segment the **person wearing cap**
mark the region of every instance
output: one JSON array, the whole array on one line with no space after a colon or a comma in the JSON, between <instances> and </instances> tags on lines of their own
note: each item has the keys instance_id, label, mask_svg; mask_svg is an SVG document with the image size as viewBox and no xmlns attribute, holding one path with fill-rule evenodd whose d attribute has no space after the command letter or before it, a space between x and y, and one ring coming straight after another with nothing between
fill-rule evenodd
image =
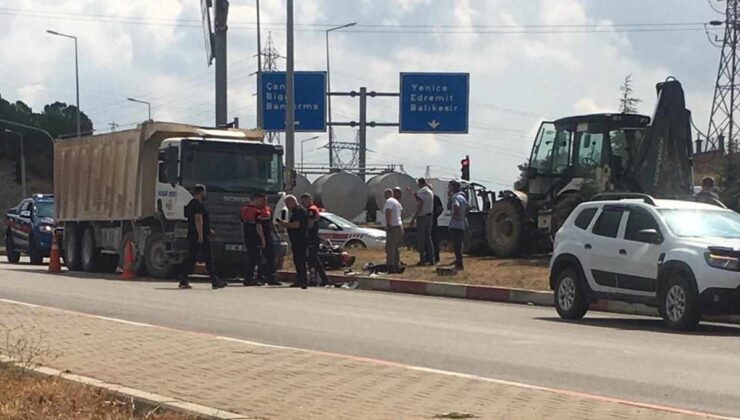
<instances>
[{"instance_id":1,"label":"person wearing cap","mask_svg":"<svg viewBox=\"0 0 740 420\"><path fill-rule=\"evenodd\" d=\"M419 178L417 183L419 188L416 193L417 206L415 216L411 223L416 225L417 245L420 257L419 265L435 265L432 238L433 207L434 193L424 178Z\"/></svg>"},{"instance_id":2,"label":"person wearing cap","mask_svg":"<svg viewBox=\"0 0 740 420\"><path fill-rule=\"evenodd\" d=\"M258 219L266 201L265 194L259 192L252 195L249 203L242 208L241 215L243 228L244 242L246 249L246 257L244 277L243 282L244 286L253 286L260 285L259 281L255 278L255 267L261 265L262 252L266 247L266 241L263 226Z\"/></svg>"},{"instance_id":3,"label":"person wearing cap","mask_svg":"<svg viewBox=\"0 0 740 420\"><path fill-rule=\"evenodd\" d=\"M290 220L286 222L282 220L276 220L279 225L287 229L291 245L291 249L293 256L293 260L296 272L296 281L290 287L299 287L304 290L308 287L307 270L308 225L308 216L307 211L298 204L297 198L293 195L288 195L285 199L285 204L290 213Z\"/></svg>"},{"instance_id":4,"label":"person wearing cap","mask_svg":"<svg viewBox=\"0 0 740 420\"><path fill-rule=\"evenodd\" d=\"M179 289L193 289L189 281L189 277L193 270L199 256L203 258L207 272L211 280L213 289L219 289L228 286L216 276L213 260L210 241L210 236L215 233L210 227L210 220L208 212L203 203L206 195L206 186L199 184L193 188L192 193L193 198L185 208L185 215L187 219L188 229L187 237L188 245L188 253L183 267L181 280L179 284Z\"/></svg>"},{"instance_id":5,"label":"person wearing cap","mask_svg":"<svg viewBox=\"0 0 740 420\"><path fill-rule=\"evenodd\" d=\"M317 281L319 286L326 286L330 284L324 268L318 254L320 243L319 229L320 211L313 201L313 197L309 193L305 193L300 197L301 205L307 211L308 217L308 241L307 260L309 269L313 270L318 279Z\"/></svg>"},{"instance_id":6,"label":"person wearing cap","mask_svg":"<svg viewBox=\"0 0 740 420\"><path fill-rule=\"evenodd\" d=\"M456 269L463 270L463 242L467 226L466 217L468 202L466 196L461 190L461 184L457 181L452 180L448 184L448 194L449 198L448 207L451 211L451 217L448 228L453 244L455 259L454 265Z\"/></svg>"},{"instance_id":7,"label":"person wearing cap","mask_svg":"<svg viewBox=\"0 0 740 420\"><path fill-rule=\"evenodd\" d=\"M383 207L384 223L386 231L386 242L385 246L386 260L386 265L389 271L398 269L400 265L400 256L399 249L402 244L404 231L403 229L402 216L403 209L399 200L402 193L400 188L396 187L393 191L389 188L384 191L385 202Z\"/></svg>"}]
</instances>

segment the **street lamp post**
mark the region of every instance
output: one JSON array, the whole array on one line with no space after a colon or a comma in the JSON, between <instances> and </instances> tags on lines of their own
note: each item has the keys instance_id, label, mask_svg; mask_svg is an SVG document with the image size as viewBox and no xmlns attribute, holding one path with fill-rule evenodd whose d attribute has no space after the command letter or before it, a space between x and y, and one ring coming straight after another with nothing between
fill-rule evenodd
<instances>
[{"instance_id":1,"label":"street lamp post","mask_svg":"<svg viewBox=\"0 0 740 420\"><path fill-rule=\"evenodd\" d=\"M331 95L328 95L331 91L330 66L329 41L329 34L330 32L346 28L356 25L356 22L352 22L347 24L331 28L325 31L326 39L326 58L327 78L327 100L328 122L328 133L329 163L329 167L333 168L334 159L333 152L333 128L332 123L331 100Z\"/></svg>"},{"instance_id":2,"label":"street lamp post","mask_svg":"<svg viewBox=\"0 0 740 420\"><path fill-rule=\"evenodd\" d=\"M75 69L76 91L76 96L77 118L76 124L77 126L77 137L79 138L81 135L81 116L79 96L79 81L78 58L78 46L77 37L75 36L64 34L51 30L47 30L46 32L53 35L58 36L69 38L74 40L75 48Z\"/></svg>"},{"instance_id":3,"label":"street lamp post","mask_svg":"<svg viewBox=\"0 0 740 420\"><path fill-rule=\"evenodd\" d=\"M319 136L313 136L313 137L305 139L301 141L301 159L300 163L301 171L302 172L304 168L304 143L315 140L319 138Z\"/></svg>"},{"instance_id":4,"label":"street lamp post","mask_svg":"<svg viewBox=\"0 0 740 420\"><path fill-rule=\"evenodd\" d=\"M24 148L24 140L23 133L13 130L5 129L4 131L9 134L14 134L18 135L19 140L20 144L20 154L21 176L21 182L22 196L23 198L27 197L26 182L26 170Z\"/></svg>"},{"instance_id":5,"label":"street lamp post","mask_svg":"<svg viewBox=\"0 0 740 420\"><path fill-rule=\"evenodd\" d=\"M136 99L134 98L127 98L128 101L136 102L137 103L146 104L148 108L148 120L151 121L152 119L151 109L151 105L150 102L145 101Z\"/></svg>"}]
</instances>

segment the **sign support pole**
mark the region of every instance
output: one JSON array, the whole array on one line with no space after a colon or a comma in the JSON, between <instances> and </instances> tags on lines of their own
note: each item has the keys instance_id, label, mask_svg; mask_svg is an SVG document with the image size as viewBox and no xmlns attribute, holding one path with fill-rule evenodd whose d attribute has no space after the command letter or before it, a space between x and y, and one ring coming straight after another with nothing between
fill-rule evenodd
<instances>
[{"instance_id":1,"label":"sign support pole","mask_svg":"<svg viewBox=\"0 0 740 420\"><path fill-rule=\"evenodd\" d=\"M366 173L366 155L367 145L366 141L367 127L367 87L360 87L359 104L359 148L359 176L364 182Z\"/></svg>"},{"instance_id":2,"label":"sign support pole","mask_svg":"<svg viewBox=\"0 0 740 420\"><path fill-rule=\"evenodd\" d=\"M294 35L293 28L294 24L293 7L293 0L287 0L287 48L286 81L286 129L285 133L286 137L286 158L285 165L290 168L295 168L295 113L294 68Z\"/></svg>"}]
</instances>

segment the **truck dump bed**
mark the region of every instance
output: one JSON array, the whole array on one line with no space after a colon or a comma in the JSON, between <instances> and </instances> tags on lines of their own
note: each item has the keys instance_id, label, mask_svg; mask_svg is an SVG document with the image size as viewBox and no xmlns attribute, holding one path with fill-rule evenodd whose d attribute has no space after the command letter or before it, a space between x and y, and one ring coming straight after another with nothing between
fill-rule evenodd
<instances>
[{"instance_id":1,"label":"truck dump bed","mask_svg":"<svg viewBox=\"0 0 740 420\"><path fill-rule=\"evenodd\" d=\"M259 130L221 129L209 129L185 124L154 122L149 121L134 129L106 134L61 140L56 143L54 149L54 188L56 215L58 221L107 221L138 220L156 215L156 187L158 171L158 152L161 142L168 138L223 138L253 140L261 140L264 134Z\"/></svg>"}]
</instances>

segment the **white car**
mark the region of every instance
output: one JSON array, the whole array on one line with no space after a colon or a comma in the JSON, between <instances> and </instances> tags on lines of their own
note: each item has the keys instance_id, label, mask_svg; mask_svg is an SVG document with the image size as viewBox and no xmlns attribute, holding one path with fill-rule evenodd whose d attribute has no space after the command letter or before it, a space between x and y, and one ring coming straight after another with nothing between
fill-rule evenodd
<instances>
[{"instance_id":1,"label":"white car","mask_svg":"<svg viewBox=\"0 0 740 420\"><path fill-rule=\"evenodd\" d=\"M666 324L672 329L689 330L695 328L704 314L740 314L740 215L732 211L702 203L654 199L646 195L614 193L597 196L594 201L582 203L574 210L556 235L550 270L550 285L555 295L555 306L561 318L573 320L583 318L591 303L599 299L607 299L646 304L658 308Z\"/></svg>"},{"instance_id":2,"label":"white car","mask_svg":"<svg viewBox=\"0 0 740 420\"><path fill-rule=\"evenodd\" d=\"M386 240L386 232L380 229L366 228L359 227L350 221L342 217L332 213L326 212L321 212L319 222L319 235L320 237L344 248L384 248Z\"/></svg>"}]
</instances>

